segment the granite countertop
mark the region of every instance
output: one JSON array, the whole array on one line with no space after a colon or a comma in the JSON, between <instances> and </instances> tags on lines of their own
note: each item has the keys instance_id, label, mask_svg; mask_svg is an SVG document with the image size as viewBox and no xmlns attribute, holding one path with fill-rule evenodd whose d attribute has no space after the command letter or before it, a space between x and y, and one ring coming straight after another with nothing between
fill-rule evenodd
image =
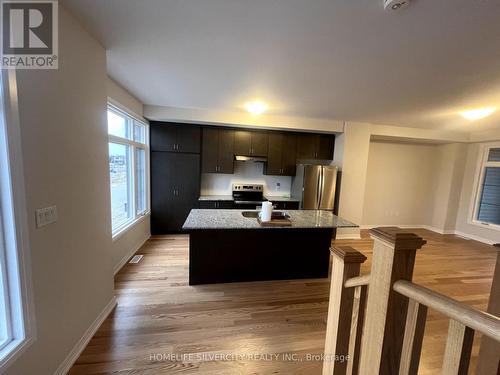
<instances>
[{"instance_id":1,"label":"granite countertop","mask_svg":"<svg viewBox=\"0 0 500 375\"><path fill-rule=\"evenodd\" d=\"M298 202L301 200L295 198L279 196L272 196L266 195L265 198L272 202Z\"/></svg>"},{"instance_id":2,"label":"granite countertop","mask_svg":"<svg viewBox=\"0 0 500 375\"><path fill-rule=\"evenodd\" d=\"M285 230L301 228L330 228L353 227L358 227L358 226L333 214L331 211L319 210L285 210L289 214L292 222L292 226L286 227L264 227L259 224L256 218L247 218L242 215L242 211L251 211L249 210L219 209L192 209L183 226L184 230L223 229L283 229Z\"/></svg>"},{"instance_id":3,"label":"granite countertop","mask_svg":"<svg viewBox=\"0 0 500 375\"><path fill-rule=\"evenodd\" d=\"M199 197L199 201L233 201L233 199L232 195L202 195Z\"/></svg>"}]
</instances>

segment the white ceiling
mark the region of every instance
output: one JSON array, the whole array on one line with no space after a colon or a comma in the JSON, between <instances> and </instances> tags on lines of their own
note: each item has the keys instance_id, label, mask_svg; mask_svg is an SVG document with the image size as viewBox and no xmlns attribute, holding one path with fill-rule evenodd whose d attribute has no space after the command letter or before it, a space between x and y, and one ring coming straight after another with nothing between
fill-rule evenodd
<instances>
[{"instance_id":1,"label":"white ceiling","mask_svg":"<svg viewBox=\"0 0 500 375\"><path fill-rule=\"evenodd\" d=\"M270 114L380 123L402 126L463 130L483 130L500 126L500 111L487 119L472 123L461 119L456 112L464 109L495 105L500 106L500 0L414 0L408 9L398 12L384 12L382 0L64 0L64 4L107 49L109 74L146 104L174 107L228 110L240 110L245 101L258 98L269 103Z\"/></svg>"}]
</instances>

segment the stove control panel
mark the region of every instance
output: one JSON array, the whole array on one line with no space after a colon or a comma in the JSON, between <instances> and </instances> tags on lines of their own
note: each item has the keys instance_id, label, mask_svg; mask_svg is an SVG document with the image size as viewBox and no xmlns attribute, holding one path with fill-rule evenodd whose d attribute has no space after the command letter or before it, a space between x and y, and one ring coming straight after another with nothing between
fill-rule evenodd
<instances>
[{"instance_id":1,"label":"stove control panel","mask_svg":"<svg viewBox=\"0 0 500 375\"><path fill-rule=\"evenodd\" d=\"M263 190L263 185L255 184L233 184L233 193L234 191L243 192L262 192Z\"/></svg>"}]
</instances>

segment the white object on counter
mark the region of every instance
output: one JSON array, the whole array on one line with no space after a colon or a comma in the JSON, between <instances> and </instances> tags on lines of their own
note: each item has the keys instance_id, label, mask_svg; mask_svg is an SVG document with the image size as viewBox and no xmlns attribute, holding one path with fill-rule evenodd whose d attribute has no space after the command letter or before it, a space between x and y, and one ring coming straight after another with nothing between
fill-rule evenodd
<instances>
[{"instance_id":1,"label":"white object on counter","mask_svg":"<svg viewBox=\"0 0 500 375\"><path fill-rule=\"evenodd\" d=\"M273 206L272 202L267 201L262 203L262 209L260 215L260 220L263 222L267 222L271 221L272 216Z\"/></svg>"}]
</instances>

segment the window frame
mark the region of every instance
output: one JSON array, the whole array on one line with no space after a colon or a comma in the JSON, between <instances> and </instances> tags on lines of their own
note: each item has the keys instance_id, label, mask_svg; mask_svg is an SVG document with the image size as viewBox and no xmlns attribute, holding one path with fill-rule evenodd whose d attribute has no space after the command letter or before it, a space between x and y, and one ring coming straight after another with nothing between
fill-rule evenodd
<instances>
[{"instance_id":1,"label":"window frame","mask_svg":"<svg viewBox=\"0 0 500 375\"><path fill-rule=\"evenodd\" d=\"M108 133L108 151L109 149L109 144L113 143L128 146L130 147L130 157L129 155L130 164L128 167L131 178L131 182L128 187L129 191L128 194L131 200L131 218L130 218L114 228L111 221L112 237L115 240L125 233L136 224L141 221L146 217L150 215L150 190L149 145L149 125L145 120L140 118L127 109L108 98L108 102L106 114L111 111L126 118L128 138L113 135ZM138 194L138 182L136 152L138 149L145 150L145 208L142 212L137 212ZM144 126L144 143L139 142L134 140L135 136L135 124L137 123ZM110 193L110 208L112 203ZM108 159L108 169L109 167L109 157ZM110 169L108 175L110 179Z\"/></svg>"},{"instance_id":2,"label":"window frame","mask_svg":"<svg viewBox=\"0 0 500 375\"><path fill-rule=\"evenodd\" d=\"M2 256L6 263L9 295L11 302L11 316L10 327L12 334L12 338L0 351L0 372L2 372L17 359L35 342L37 337L35 315L33 288L31 277L31 268L29 238L28 233L28 218L26 201L19 115L17 95L17 84L16 71L11 69L0 72L0 105L2 106L0 123L1 141L6 143L6 148L1 152L2 178L7 178L7 185L1 189L2 205L2 229L5 236L4 248L9 248L9 250L2 250Z\"/></svg>"},{"instance_id":3,"label":"window frame","mask_svg":"<svg viewBox=\"0 0 500 375\"><path fill-rule=\"evenodd\" d=\"M481 221L477 219L484 185L485 174L488 167L500 168L500 162L488 161L489 153L491 149L500 148L500 142L483 144L480 148L478 162L476 169L474 184L474 192L469 223L484 228L500 231L500 225L498 224Z\"/></svg>"}]
</instances>

